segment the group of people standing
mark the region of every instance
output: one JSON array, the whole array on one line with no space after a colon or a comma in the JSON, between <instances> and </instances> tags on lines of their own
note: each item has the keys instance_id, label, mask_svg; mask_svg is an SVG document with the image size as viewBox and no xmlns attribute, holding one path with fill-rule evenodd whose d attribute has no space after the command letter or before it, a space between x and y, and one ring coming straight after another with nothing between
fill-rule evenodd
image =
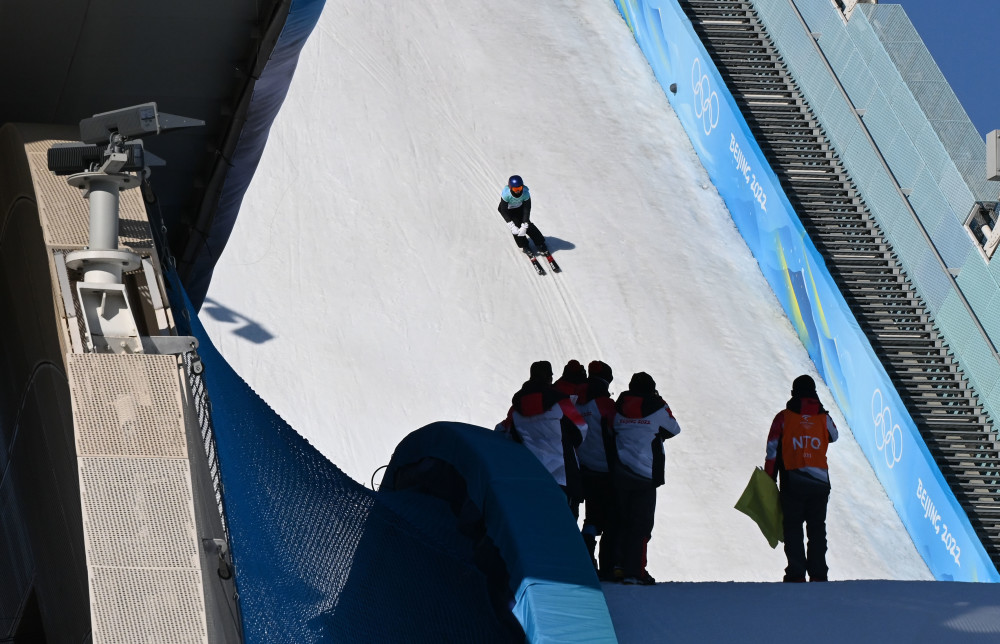
<instances>
[{"instance_id":1,"label":"group of people standing","mask_svg":"<svg viewBox=\"0 0 1000 644\"><path fill-rule=\"evenodd\" d=\"M583 538L601 580L644 585L656 583L646 568L646 548L653 532L657 488L664 483L665 457L662 443L682 430L656 389L655 380L644 371L632 375L628 389L613 400L609 388L614 376L611 367L600 360L591 361L586 369L577 359L567 362L559 379L554 382L551 364L546 360L532 363L528 379L513 397L511 409L496 429L526 446L552 475L563 490L575 518L579 516L579 505L584 504Z\"/></svg>"},{"instance_id":2,"label":"group of people standing","mask_svg":"<svg viewBox=\"0 0 1000 644\"><path fill-rule=\"evenodd\" d=\"M555 383L549 361L533 362L528 379L513 396L511 408L496 429L529 449L552 475L565 494L574 517L579 518L579 505L584 504L582 535L600 580L651 586L656 581L646 569L646 550L654 524L656 489L665 482L664 441L681 433L680 427L649 373L634 373L626 390L613 400L609 388L614 376L610 365L595 359L586 368L577 360L569 360ZM786 560L784 582L827 581L826 511L831 490L826 455L828 445L838 439L838 429L819 400L813 378L804 374L793 381L790 399L772 421L766 444L765 472L780 482Z\"/></svg>"}]
</instances>

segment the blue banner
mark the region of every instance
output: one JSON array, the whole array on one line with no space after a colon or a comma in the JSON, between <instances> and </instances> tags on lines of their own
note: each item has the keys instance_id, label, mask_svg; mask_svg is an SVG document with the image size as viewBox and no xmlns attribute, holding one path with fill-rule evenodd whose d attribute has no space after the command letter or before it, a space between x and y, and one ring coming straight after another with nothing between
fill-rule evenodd
<instances>
[{"instance_id":1,"label":"blue banner","mask_svg":"<svg viewBox=\"0 0 1000 644\"><path fill-rule=\"evenodd\" d=\"M676 0L615 0L618 9L633 33L707 171L769 283L833 395L929 569L937 580L998 582L1000 577L931 455L893 385L826 268L824 259L811 242L714 64Z\"/></svg>"}]
</instances>

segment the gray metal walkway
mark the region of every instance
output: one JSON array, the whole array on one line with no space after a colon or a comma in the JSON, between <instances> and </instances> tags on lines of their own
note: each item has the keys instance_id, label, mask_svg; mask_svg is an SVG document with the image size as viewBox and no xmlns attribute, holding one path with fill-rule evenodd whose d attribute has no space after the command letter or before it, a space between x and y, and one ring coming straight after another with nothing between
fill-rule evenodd
<instances>
[{"instance_id":1,"label":"gray metal walkway","mask_svg":"<svg viewBox=\"0 0 1000 644\"><path fill-rule=\"evenodd\" d=\"M1000 568L1000 463L992 422L972 391L924 305L861 198L749 2L741 0L679 0L682 7L722 75L812 241L825 258L827 266L901 396L935 460L969 518L994 564Z\"/></svg>"}]
</instances>

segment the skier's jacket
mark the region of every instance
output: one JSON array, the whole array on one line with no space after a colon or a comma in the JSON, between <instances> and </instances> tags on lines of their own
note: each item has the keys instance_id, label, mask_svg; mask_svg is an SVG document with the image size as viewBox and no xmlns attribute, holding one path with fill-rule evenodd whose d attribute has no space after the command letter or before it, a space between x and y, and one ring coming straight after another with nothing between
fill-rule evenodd
<instances>
[{"instance_id":1,"label":"skier's jacket","mask_svg":"<svg viewBox=\"0 0 1000 644\"><path fill-rule=\"evenodd\" d=\"M501 424L515 441L522 443L531 451L553 476L559 485L566 487L573 495L579 492L567 484L567 461L564 443L574 450L582 441L582 434L586 429L586 424L569 397L549 385L527 381L512 399L512 405L507 417ZM570 481L574 486L578 483L571 476ZM574 454L572 464L576 463Z\"/></svg>"},{"instance_id":2,"label":"skier's jacket","mask_svg":"<svg viewBox=\"0 0 1000 644\"><path fill-rule=\"evenodd\" d=\"M498 207L499 212L506 222L512 222L518 226L529 221L531 206L530 193L528 187L524 185L521 196L514 196L508 187L504 187Z\"/></svg>"},{"instance_id":3,"label":"skier's jacket","mask_svg":"<svg viewBox=\"0 0 1000 644\"><path fill-rule=\"evenodd\" d=\"M829 484L829 476L826 456L828 444L837 441L839 433L833 421L818 399L809 397L792 397L786 404L786 408L776 415L771 425L767 440L765 469L772 478L777 478L779 473L796 472L795 478L801 481L803 476Z\"/></svg>"},{"instance_id":4,"label":"skier's jacket","mask_svg":"<svg viewBox=\"0 0 1000 644\"><path fill-rule=\"evenodd\" d=\"M681 429L667 404L658 394L637 395L627 391L620 395L616 403L616 413L613 426L617 456L617 475L653 482L654 487L662 485L665 479L665 460L663 441L680 433Z\"/></svg>"},{"instance_id":5,"label":"skier's jacket","mask_svg":"<svg viewBox=\"0 0 1000 644\"><path fill-rule=\"evenodd\" d=\"M577 451L582 469L588 471L604 473L610 472L607 453L615 454L614 445L608 445L608 441L613 439L613 425L616 412L615 404L610 395L607 382L597 377L593 377L589 379L583 394L576 401L576 405L588 427L581 445Z\"/></svg>"}]
</instances>

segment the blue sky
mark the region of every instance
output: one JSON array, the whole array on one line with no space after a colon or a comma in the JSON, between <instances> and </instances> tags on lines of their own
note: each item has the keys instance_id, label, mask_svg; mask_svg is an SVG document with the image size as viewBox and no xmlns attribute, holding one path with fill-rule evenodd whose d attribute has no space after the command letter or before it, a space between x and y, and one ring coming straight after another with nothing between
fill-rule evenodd
<instances>
[{"instance_id":1,"label":"blue sky","mask_svg":"<svg viewBox=\"0 0 1000 644\"><path fill-rule=\"evenodd\" d=\"M896 0L885 4L901 4L981 135L1000 127L1000 59L997 54L997 31L1000 27L1000 0Z\"/></svg>"}]
</instances>

